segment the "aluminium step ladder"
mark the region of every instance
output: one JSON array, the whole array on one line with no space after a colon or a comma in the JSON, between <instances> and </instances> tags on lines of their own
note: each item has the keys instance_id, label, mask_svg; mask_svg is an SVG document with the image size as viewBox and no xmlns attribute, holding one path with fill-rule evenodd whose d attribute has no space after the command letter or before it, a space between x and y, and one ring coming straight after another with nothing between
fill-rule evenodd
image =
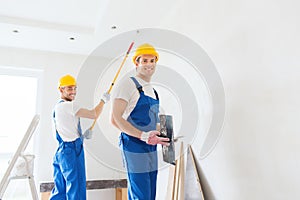
<instances>
[{"instance_id":1,"label":"aluminium step ladder","mask_svg":"<svg viewBox=\"0 0 300 200\"><path fill-rule=\"evenodd\" d=\"M1 181L0 186L0 200L2 200L4 194L10 181L13 179L28 179L30 187L33 200L38 200L38 197L34 180L33 171L33 167L34 155L25 155L24 152L38 124L40 119L40 115L35 115L32 120L18 148L9 164L9 165ZM14 172L14 170L16 170L15 175L11 176ZM24 171L22 173L18 172L18 170Z\"/></svg>"}]
</instances>

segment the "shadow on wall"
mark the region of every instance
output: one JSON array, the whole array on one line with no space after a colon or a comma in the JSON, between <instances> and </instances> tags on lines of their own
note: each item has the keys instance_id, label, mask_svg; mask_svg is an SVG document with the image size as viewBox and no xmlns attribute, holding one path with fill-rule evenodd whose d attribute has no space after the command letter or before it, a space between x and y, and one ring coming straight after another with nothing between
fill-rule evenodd
<instances>
[{"instance_id":1,"label":"shadow on wall","mask_svg":"<svg viewBox=\"0 0 300 200\"><path fill-rule=\"evenodd\" d=\"M203 172L198 160L195 160L195 162L198 174L200 179L200 183L202 187L204 198L206 200L212 200L216 199L210 186L206 178L204 173Z\"/></svg>"}]
</instances>

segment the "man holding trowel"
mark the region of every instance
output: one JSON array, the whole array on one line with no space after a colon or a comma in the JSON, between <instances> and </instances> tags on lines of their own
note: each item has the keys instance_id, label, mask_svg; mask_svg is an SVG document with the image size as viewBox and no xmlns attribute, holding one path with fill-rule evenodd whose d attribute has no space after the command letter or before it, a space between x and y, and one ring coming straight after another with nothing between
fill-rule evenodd
<instances>
[{"instance_id":1,"label":"man holding trowel","mask_svg":"<svg viewBox=\"0 0 300 200\"><path fill-rule=\"evenodd\" d=\"M151 84L151 78L154 73L159 56L154 47L148 44L143 44L137 48L133 58L136 69L136 76L127 79L117 85L113 95L112 124L122 131L120 137L120 146L122 150L124 164L126 168L128 177L128 196L129 200L133 199L146 200L155 200L157 175L157 153L156 149L157 144L168 145L169 138L159 137L160 133L156 128L158 122L159 102L159 98L157 93Z\"/></svg>"},{"instance_id":2,"label":"man holding trowel","mask_svg":"<svg viewBox=\"0 0 300 200\"><path fill-rule=\"evenodd\" d=\"M53 160L54 172L54 182L55 186L52 191L50 199L55 200L67 199L70 200L86 200L86 183L85 164L83 144L83 139L88 137L91 132L87 131L83 135L82 133L80 123L80 118L97 119L101 113L103 108L103 104L109 101L110 97L109 93L105 93L97 106L90 110L85 108L81 108L74 103L77 89L75 78L69 75L61 77L59 84L59 90L61 94L61 98L54 108L53 116L56 132L56 138L58 141L59 145Z\"/></svg>"}]
</instances>

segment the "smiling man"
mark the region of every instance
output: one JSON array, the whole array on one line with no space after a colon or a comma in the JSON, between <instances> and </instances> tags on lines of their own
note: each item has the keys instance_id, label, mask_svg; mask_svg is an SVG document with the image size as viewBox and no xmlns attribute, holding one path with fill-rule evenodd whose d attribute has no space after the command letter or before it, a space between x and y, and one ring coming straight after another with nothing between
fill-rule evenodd
<instances>
[{"instance_id":1,"label":"smiling man","mask_svg":"<svg viewBox=\"0 0 300 200\"><path fill-rule=\"evenodd\" d=\"M103 107L101 101L105 103L109 100L109 94L105 93L98 105L91 109L82 108L74 102L77 90L77 86L75 78L70 75L61 76L59 83L59 89L61 96L61 98L54 108L53 117L55 126L56 138L59 145L53 160L54 174L54 182L55 186L52 191L50 200L60 200L64 199L71 200L86 200L86 181L85 164L83 144L83 140L86 136L82 134L80 123L80 118L96 119L101 114Z\"/></svg>"},{"instance_id":2,"label":"smiling man","mask_svg":"<svg viewBox=\"0 0 300 200\"><path fill-rule=\"evenodd\" d=\"M151 84L151 77L155 72L156 66L159 56L154 47L149 44L143 44L136 49L133 59L136 69L136 76L128 78L119 84L115 89L112 112L112 122L121 132L119 145L123 153L123 162L127 170L128 186L128 199L131 200L135 199L142 200L155 200L157 175L157 144L168 145L168 138L159 137L160 132L156 130L158 121L159 103L159 98L157 93Z\"/></svg>"}]
</instances>

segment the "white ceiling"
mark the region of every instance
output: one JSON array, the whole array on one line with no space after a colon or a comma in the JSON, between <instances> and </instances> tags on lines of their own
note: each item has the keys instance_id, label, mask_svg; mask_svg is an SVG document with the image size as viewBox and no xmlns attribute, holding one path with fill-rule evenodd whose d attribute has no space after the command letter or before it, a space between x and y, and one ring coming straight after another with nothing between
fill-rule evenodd
<instances>
[{"instance_id":1,"label":"white ceiling","mask_svg":"<svg viewBox=\"0 0 300 200\"><path fill-rule=\"evenodd\" d=\"M167 0L163 1L155 0L150 2L146 0L84 0L86 1L75 0L1 0L0 7L0 46L21 48L80 54L88 54L105 40L119 33L140 28L151 27L156 27L164 23L164 19L169 19L171 13L176 13L176 8L182 0ZM115 29L111 28L114 26L118 27ZM74 40L69 39L74 37Z\"/></svg>"},{"instance_id":2,"label":"white ceiling","mask_svg":"<svg viewBox=\"0 0 300 200\"><path fill-rule=\"evenodd\" d=\"M44 0L40 1L36 0L26 0L22 1L14 0L2 0L0 8L0 46L35 49L49 51L83 54L89 53L95 46L100 41L95 33L99 19L101 19L102 8L104 8L106 1L98 0L87 0L83 1L75 0ZM13 32L17 29L18 33ZM74 37L74 40L69 39Z\"/></svg>"}]
</instances>

